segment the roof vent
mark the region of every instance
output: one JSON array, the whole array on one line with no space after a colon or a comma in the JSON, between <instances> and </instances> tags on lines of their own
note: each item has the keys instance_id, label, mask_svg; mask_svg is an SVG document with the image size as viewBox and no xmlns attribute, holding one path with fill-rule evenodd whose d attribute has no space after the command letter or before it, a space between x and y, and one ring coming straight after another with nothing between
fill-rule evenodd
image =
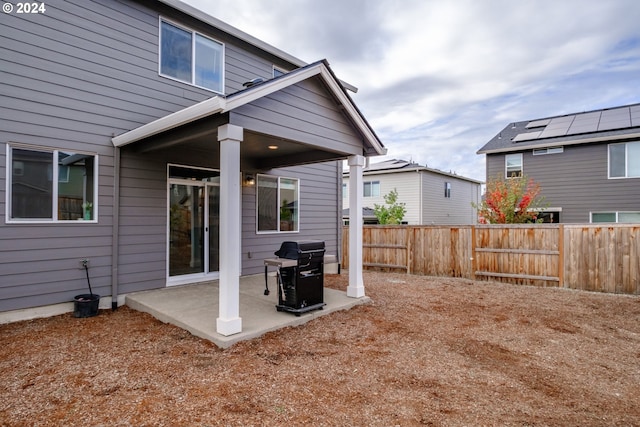
<instances>
[{"instance_id":1,"label":"roof vent","mask_svg":"<svg viewBox=\"0 0 640 427\"><path fill-rule=\"evenodd\" d=\"M261 83L264 81L262 78L256 78L254 79L243 83L243 87L248 88L252 87Z\"/></svg>"}]
</instances>

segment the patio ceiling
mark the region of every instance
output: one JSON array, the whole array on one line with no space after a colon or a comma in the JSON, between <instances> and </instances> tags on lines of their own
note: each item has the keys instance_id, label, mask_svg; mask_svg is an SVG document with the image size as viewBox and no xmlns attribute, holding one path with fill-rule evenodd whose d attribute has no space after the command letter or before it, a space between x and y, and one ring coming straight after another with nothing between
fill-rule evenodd
<instances>
[{"instance_id":1,"label":"patio ceiling","mask_svg":"<svg viewBox=\"0 0 640 427\"><path fill-rule=\"evenodd\" d=\"M267 170L272 168L333 160L344 160L349 154L319 149L315 149L307 144L257 132L245 130L244 139L241 145L241 169L246 170ZM197 124L191 124L139 142L132 147L133 152L144 153L174 148L181 146L188 146L190 150L201 151L207 155L215 158L219 158L218 127L225 123L224 116L218 119L204 119L208 123Z\"/></svg>"}]
</instances>

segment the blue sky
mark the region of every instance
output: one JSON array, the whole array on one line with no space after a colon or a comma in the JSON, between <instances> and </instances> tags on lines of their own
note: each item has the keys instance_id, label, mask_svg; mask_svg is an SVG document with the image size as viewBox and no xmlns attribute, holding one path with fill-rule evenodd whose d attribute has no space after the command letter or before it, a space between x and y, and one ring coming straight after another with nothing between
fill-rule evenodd
<instances>
[{"instance_id":1,"label":"blue sky","mask_svg":"<svg viewBox=\"0 0 640 427\"><path fill-rule=\"evenodd\" d=\"M387 158L410 159L423 165L480 180L486 179L484 157L475 152L511 122L618 106L640 102L640 0L341 0L183 0L193 6L306 62L327 59L338 76L359 89L353 98L388 149Z\"/></svg>"}]
</instances>

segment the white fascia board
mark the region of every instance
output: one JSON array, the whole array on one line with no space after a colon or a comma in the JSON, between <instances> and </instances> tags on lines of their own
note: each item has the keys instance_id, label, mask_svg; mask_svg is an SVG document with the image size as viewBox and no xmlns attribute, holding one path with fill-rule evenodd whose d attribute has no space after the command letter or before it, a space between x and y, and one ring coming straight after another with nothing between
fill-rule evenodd
<instances>
[{"instance_id":1,"label":"white fascia board","mask_svg":"<svg viewBox=\"0 0 640 427\"><path fill-rule=\"evenodd\" d=\"M613 135L591 138L585 138L573 140L548 142L548 143L539 144L519 145L503 148L476 151L476 154L495 154L513 152L524 151L543 148L549 148L573 145L587 144L601 142L608 142L640 138L640 133L632 133L628 134Z\"/></svg>"},{"instance_id":2,"label":"white fascia board","mask_svg":"<svg viewBox=\"0 0 640 427\"><path fill-rule=\"evenodd\" d=\"M485 182L470 178L460 175L426 167L420 166L421 167L416 167L401 169L384 169L368 171L364 170L363 172L363 176L372 177L372 176L381 175L395 174L408 173L425 172L448 177L465 181L476 184L483 184ZM343 171L343 180L344 178L348 179L349 175L349 171Z\"/></svg>"},{"instance_id":3,"label":"white fascia board","mask_svg":"<svg viewBox=\"0 0 640 427\"><path fill-rule=\"evenodd\" d=\"M226 33L277 57L282 59L298 67L306 67L308 63L281 50L224 22L206 13L179 0L159 0L163 3L173 8L189 15L203 22L219 29ZM345 88L357 94L358 88L342 80L341 83Z\"/></svg>"},{"instance_id":4,"label":"white fascia board","mask_svg":"<svg viewBox=\"0 0 640 427\"><path fill-rule=\"evenodd\" d=\"M372 145L376 152L380 155L387 155L387 150L381 143L377 137L373 132L350 99L344 92L337 81L332 76L328 69L322 64L320 64L322 68L321 73L322 77L329 86L365 137Z\"/></svg>"},{"instance_id":5,"label":"white fascia board","mask_svg":"<svg viewBox=\"0 0 640 427\"><path fill-rule=\"evenodd\" d=\"M356 124L365 137L371 144L378 154L382 155L386 154L386 150L355 107L349 97L347 97L339 83L334 79L324 63L318 63L318 64L308 68L291 72L273 81L269 81L236 96L232 96L227 99L226 106L222 112L226 112L234 109L275 92L310 78L316 75L320 75Z\"/></svg>"},{"instance_id":6,"label":"white fascia board","mask_svg":"<svg viewBox=\"0 0 640 427\"><path fill-rule=\"evenodd\" d=\"M304 61L289 54L242 31L202 11L179 0L159 0L163 3L175 9L193 17L203 22L221 30L237 38L262 50L287 61L299 67L307 65Z\"/></svg>"},{"instance_id":7,"label":"white fascia board","mask_svg":"<svg viewBox=\"0 0 640 427\"><path fill-rule=\"evenodd\" d=\"M189 123L204 117L218 113L224 110L226 102L224 98L217 96L173 113L120 135L112 138L113 145L117 147L121 147L129 144Z\"/></svg>"},{"instance_id":8,"label":"white fascia board","mask_svg":"<svg viewBox=\"0 0 640 427\"><path fill-rule=\"evenodd\" d=\"M222 112L230 111L241 106L249 103L300 82L308 79L320 73L320 68L325 65L319 64L315 66L298 71L298 70L285 74L277 79L268 81L236 95L231 95L227 98L225 107Z\"/></svg>"}]
</instances>

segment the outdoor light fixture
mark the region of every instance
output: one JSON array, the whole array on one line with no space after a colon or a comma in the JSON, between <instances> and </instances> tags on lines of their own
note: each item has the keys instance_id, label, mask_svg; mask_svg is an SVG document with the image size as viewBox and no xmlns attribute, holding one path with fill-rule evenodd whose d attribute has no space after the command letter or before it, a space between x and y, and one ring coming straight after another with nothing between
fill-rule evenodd
<instances>
[{"instance_id":1,"label":"outdoor light fixture","mask_svg":"<svg viewBox=\"0 0 640 427\"><path fill-rule=\"evenodd\" d=\"M255 183L255 177L251 174L247 174L245 177L245 185L249 186L253 186Z\"/></svg>"},{"instance_id":2,"label":"outdoor light fixture","mask_svg":"<svg viewBox=\"0 0 640 427\"><path fill-rule=\"evenodd\" d=\"M267 148L271 150L277 150L279 147L276 145L269 145Z\"/></svg>"}]
</instances>

